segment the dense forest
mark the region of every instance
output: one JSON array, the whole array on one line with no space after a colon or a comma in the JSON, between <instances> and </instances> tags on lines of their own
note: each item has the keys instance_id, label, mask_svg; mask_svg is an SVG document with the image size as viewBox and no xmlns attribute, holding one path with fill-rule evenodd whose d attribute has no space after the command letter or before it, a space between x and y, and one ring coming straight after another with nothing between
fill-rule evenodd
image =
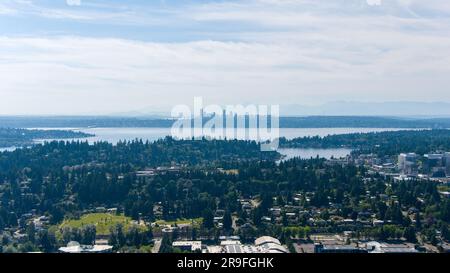
<instances>
[{"instance_id":1,"label":"dense forest","mask_svg":"<svg viewBox=\"0 0 450 273\"><path fill-rule=\"evenodd\" d=\"M30 130L24 129L2 128L0 126L0 148L5 147L10 147L14 146L21 147L33 144L35 139L62 139L83 138L93 136L93 135L80 132L71 131L65 130Z\"/></svg>"},{"instance_id":2,"label":"dense forest","mask_svg":"<svg viewBox=\"0 0 450 273\"><path fill-rule=\"evenodd\" d=\"M280 154L261 152L257 143L248 141L175 140L168 138L154 142L130 141L113 145L102 142L91 145L85 142L52 142L0 154L0 231L2 251L52 251L72 240L91 243L97 231L95 226L86 226L79 228L62 228L61 223L71 219L77 220L85 213L99 207L117 208L117 214L138 221L144 220L149 223L145 229L115 225L108 233L108 241L119 251L144 251L159 228L149 224L158 221L175 221L179 219L201 219L199 223L193 225L187 234L164 238L161 252L172 251L168 242L178 236L191 239L200 238L213 241L220 235L237 234L245 243L261 235L273 235L288 245L296 238L306 238L309 234L353 231L356 237L384 240L402 238L411 242L428 242L435 245L441 240L449 240L450 202L439 194L439 184L416 180L394 182L377 174L370 174L364 166L346 165L329 165L325 159L294 159L276 164ZM366 142L376 146L384 139L396 153L399 143L418 140L418 146L428 150L436 148L437 143L445 144L446 131L401 132L403 141L399 141L396 134L376 134L367 136ZM47 216L49 228L36 230L34 223L26 220L26 215ZM366 225L367 219L379 219L388 224L381 226ZM17 241L12 237L15 231L26 233L26 241ZM217 225L214 220L219 210L224 212L222 227ZM357 220L359 224L343 225L344 219ZM138 175L144 170L156 170L148 175ZM281 215L273 216L276 209L281 209ZM241 200L249 200L245 207ZM295 217L287 216L294 211ZM343 145L341 140L334 145Z\"/></svg>"},{"instance_id":3,"label":"dense forest","mask_svg":"<svg viewBox=\"0 0 450 273\"><path fill-rule=\"evenodd\" d=\"M362 153L375 153L381 155L394 155L405 152L415 152L418 154L424 154L433 151L446 151L450 150L450 130L442 130L437 129L433 130L409 130L385 132L344 134L340 135L331 135L323 137L318 136L297 138L290 140L283 138L280 139L280 145L284 147L299 148L337 148L344 147L353 149L357 152Z\"/></svg>"}]
</instances>

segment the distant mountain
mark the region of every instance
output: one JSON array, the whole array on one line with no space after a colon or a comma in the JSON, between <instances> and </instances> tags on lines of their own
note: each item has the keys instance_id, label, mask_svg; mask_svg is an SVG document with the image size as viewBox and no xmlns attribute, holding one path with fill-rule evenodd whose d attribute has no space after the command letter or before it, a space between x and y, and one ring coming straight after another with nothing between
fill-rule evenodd
<instances>
[{"instance_id":1,"label":"distant mountain","mask_svg":"<svg viewBox=\"0 0 450 273\"><path fill-rule=\"evenodd\" d=\"M111 113L105 116L116 117L135 117L156 118L166 118L170 117L171 113L171 108L167 106L150 106L145 108L139 109L137 109L133 111L119 112Z\"/></svg>"},{"instance_id":2,"label":"distant mountain","mask_svg":"<svg viewBox=\"0 0 450 273\"><path fill-rule=\"evenodd\" d=\"M313 115L336 116L388 116L431 117L450 117L450 103L444 102L385 102L381 103L365 102L355 102L339 101L337 102L332 102L317 106L292 105L281 105L280 108L281 116L308 116Z\"/></svg>"},{"instance_id":3,"label":"distant mountain","mask_svg":"<svg viewBox=\"0 0 450 273\"><path fill-rule=\"evenodd\" d=\"M297 104L286 104L280 105L280 112L281 116L385 116L408 117L450 117L450 103L446 102L414 102L410 101L384 102L369 102L347 101L335 101L313 106ZM165 118L170 117L170 107L166 106L152 106L134 111L114 113L107 116L120 117L134 117L157 118Z\"/></svg>"}]
</instances>

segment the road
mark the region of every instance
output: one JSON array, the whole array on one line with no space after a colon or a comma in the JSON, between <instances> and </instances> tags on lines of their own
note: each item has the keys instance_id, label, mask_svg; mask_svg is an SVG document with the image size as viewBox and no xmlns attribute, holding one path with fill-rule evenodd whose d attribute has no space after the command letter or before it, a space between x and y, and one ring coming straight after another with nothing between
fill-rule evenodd
<instances>
[{"instance_id":1,"label":"road","mask_svg":"<svg viewBox=\"0 0 450 273\"><path fill-rule=\"evenodd\" d=\"M154 247L152 249L152 253L159 253L160 248L161 246L162 239L158 239L156 240L155 238Z\"/></svg>"}]
</instances>

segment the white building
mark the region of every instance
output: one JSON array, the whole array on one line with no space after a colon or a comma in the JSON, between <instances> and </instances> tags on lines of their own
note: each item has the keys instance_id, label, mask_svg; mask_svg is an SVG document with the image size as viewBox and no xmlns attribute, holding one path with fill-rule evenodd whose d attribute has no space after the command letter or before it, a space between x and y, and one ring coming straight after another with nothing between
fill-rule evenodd
<instances>
[{"instance_id":1,"label":"white building","mask_svg":"<svg viewBox=\"0 0 450 273\"><path fill-rule=\"evenodd\" d=\"M222 243L220 244L221 246L234 245L241 245L241 242L238 240L225 240L220 242Z\"/></svg>"},{"instance_id":2,"label":"white building","mask_svg":"<svg viewBox=\"0 0 450 273\"><path fill-rule=\"evenodd\" d=\"M268 236L262 236L264 237L257 238L254 245L244 245L237 241L228 241L222 245L225 253L288 253L288 250L283 246L281 244L279 240L275 238Z\"/></svg>"},{"instance_id":3,"label":"white building","mask_svg":"<svg viewBox=\"0 0 450 273\"><path fill-rule=\"evenodd\" d=\"M366 249L371 253L392 253L390 254L397 253L418 253L418 251L416 250L412 244L392 244L382 243L374 241L366 243Z\"/></svg>"},{"instance_id":4,"label":"white building","mask_svg":"<svg viewBox=\"0 0 450 273\"><path fill-rule=\"evenodd\" d=\"M180 250L194 252L203 250L202 249L202 242L200 241L176 241L172 243L172 247L182 249Z\"/></svg>"},{"instance_id":5,"label":"white building","mask_svg":"<svg viewBox=\"0 0 450 273\"><path fill-rule=\"evenodd\" d=\"M399 155L398 160L398 168L401 173L407 175L413 175L417 174L417 165L418 155L414 153L403 153Z\"/></svg>"},{"instance_id":6,"label":"white building","mask_svg":"<svg viewBox=\"0 0 450 273\"><path fill-rule=\"evenodd\" d=\"M269 243L272 243L276 244L281 245L280 241L278 239L268 236L264 236L257 238L255 241L255 245L258 246Z\"/></svg>"},{"instance_id":7,"label":"white building","mask_svg":"<svg viewBox=\"0 0 450 273\"><path fill-rule=\"evenodd\" d=\"M59 248L59 252L64 253L111 253L113 250L113 246L105 245L81 245L77 242L73 241L67 244L67 247L63 247Z\"/></svg>"}]
</instances>

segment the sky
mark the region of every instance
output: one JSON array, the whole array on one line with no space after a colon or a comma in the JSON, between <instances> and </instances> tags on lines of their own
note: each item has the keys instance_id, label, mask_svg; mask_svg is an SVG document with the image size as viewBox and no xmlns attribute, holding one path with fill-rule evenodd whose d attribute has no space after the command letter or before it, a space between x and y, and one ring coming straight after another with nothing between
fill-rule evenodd
<instances>
[{"instance_id":1,"label":"sky","mask_svg":"<svg viewBox=\"0 0 450 273\"><path fill-rule=\"evenodd\" d=\"M450 1L446 0L217 0L27 0L0 0L0 115L14 115L63 114L68 115L125 113L137 111L165 111L178 104L193 104L194 97L202 97L206 104L293 104L313 106L338 101L353 101L370 102L401 101L450 102Z\"/></svg>"}]
</instances>

